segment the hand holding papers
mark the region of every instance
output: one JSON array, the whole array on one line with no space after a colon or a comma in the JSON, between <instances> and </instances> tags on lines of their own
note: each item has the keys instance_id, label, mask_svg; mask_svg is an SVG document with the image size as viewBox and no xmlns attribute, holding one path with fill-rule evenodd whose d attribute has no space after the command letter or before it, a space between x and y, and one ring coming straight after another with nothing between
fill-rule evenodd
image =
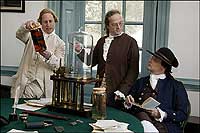
<instances>
[{"instance_id":1,"label":"hand holding papers","mask_svg":"<svg viewBox=\"0 0 200 133\"><path fill-rule=\"evenodd\" d=\"M151 97L147 98L142 104L143 105L140 105L134 102L133 105L134 105L143 109L148 110L153 110L154 109L159 105L161 104L153 98Z\"/></svg>"},{"instance_id":2,"label":"hand holding papers","mask_svg":"<svg viewBox=\"0 0 200 133\"><path fill-rule=\"evenodd\" d=\"M113 93L118 97L119 97L119 99L125 100L125 95L118 90Z\"/></svg>"},{"instance_id":3,"label":"hand holding papers","mask_svg":"<svg viewBox=\"0 0 200 133\"><path fill-rule=\"evenodd\" d=\"M136 106L142 109L149 110L157 109L155 108L161 104L153 98L151 97L147 98L141 105L135 102L134 98L130 95L128 95L125 100L124 104L125 108L129 109L130 107L131 109L132 105Z\"/></svg>"}]
</instances>

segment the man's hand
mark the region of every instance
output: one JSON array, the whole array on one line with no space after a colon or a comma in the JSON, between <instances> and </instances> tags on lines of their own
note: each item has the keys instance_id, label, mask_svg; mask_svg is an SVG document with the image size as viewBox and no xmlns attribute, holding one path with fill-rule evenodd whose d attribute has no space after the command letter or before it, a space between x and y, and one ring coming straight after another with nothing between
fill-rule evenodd
<instances>
[{"instance_id":1,"label":"man's hand","mask_svg":"<svg viewBox=\"0 0 200 133\"><path fill-rule=\"evenodd\" d=\"M39 52L44 58L48 60L51 56L51 53L50 52L46 50L47 51Z\"/></svg>"},{"instance_id":2,"label":"man's hand","mask_svg":"<svg viewBox=\"0 0 200 133\"><path fill-rule=\"evenodd\" d=\"M115 100L125 100L125 95L121 92L118 90L114 92L115 96Z\"/></svg>"},{"instance_id":3,"label":"man's hand","mask_svg":"<svg viewBox=\"0 0 200 133\"><path fill-rule=\"evenodd\" d=\"M82 51L83 47L79 42L76 42L74 45L75 51L76 53L80 53Z\"/></svg>"},{"instance_id":4,"label":"man's hand","mask_svg":"<svg viewBox=\"0 0 200 133\"><path fill-rule=\"evenodd\" d=\"M125 104L128 106L132 106L134 102L135 102L133 97L130 95L128 95L125 100Z\"/></svg>"},{"instance_id":5,"label":"man's hand","mask_svg":"<svg viewBox=\"0 0 200 133\"><path fill-rule=\"evenodd\" d=\"M25 23L25 28L30 31L31 30L32 30L40 26L40 23L38 22L32 21L34 20L30 20Z\"/></svg>"},{"instance_id":6,"label":"man's hand","mask_svg":"<svg viewBox=\"0 0 200 133\"><path fill-rule=\"evenodd\" d=\"M147 110L148 113L153 117L159 119L161 116L159 111L157 110L159 109L154 109L152 110Z\"/></svg>"},{"instance_id":7,"label":"man's hand","mask_svg":"<svg viewBox=\"0 0 200 133\"><path fill-rule=\"evenodd\" d=\"M117 95L116 94L114 99L117 100L121 100L120 96Z\"/></svg>"}]
</instances>

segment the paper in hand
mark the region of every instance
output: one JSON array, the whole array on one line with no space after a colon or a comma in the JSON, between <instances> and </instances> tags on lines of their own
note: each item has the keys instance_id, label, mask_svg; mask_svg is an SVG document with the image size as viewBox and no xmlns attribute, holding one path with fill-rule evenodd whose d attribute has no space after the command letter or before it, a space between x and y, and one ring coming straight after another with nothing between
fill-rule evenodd
<instances>
[{"instance_id":1,"label":"paper in hand","mask_svg":"<svg viewBox=\"0 0 200 133\"><path fill-rule=\"evenodd\" d=\"M125 95L121 92L118 90L113 93L117 96L118 96L123 100L125 100Z\"/></svg>"},{"instance_id":2,"label":"paper in hand","mask_svg":"<svg viewBox=\"0 0 200 133\"><path fill-rule=\"evenodd\" d=\"M147 98L142 104L143 105L140 105L136 103L132 104L138 107L146 110L150 110L155 109L158 105L159 107L160 103L158 101L151 97Z\"/></svg>"}]
</instances>

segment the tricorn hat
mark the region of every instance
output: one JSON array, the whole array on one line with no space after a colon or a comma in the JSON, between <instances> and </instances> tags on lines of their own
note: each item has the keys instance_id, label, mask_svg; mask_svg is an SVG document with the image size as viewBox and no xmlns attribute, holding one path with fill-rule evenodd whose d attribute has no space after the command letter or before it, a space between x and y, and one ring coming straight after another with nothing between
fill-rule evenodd
<instances>
[{"instance_id":1,"label":"tricorn hat","mask_svg":"<svg viewBox=\"0 0 200 133\"><path fill-rule=\"evenodd\" d=\"M174 67L178 67L179 64L177 59L173 53L169 48L163 47L159 49L154 53L148 50L145 50L154 56L160 59L169 65Z\"/></svg>"}]
</instances>

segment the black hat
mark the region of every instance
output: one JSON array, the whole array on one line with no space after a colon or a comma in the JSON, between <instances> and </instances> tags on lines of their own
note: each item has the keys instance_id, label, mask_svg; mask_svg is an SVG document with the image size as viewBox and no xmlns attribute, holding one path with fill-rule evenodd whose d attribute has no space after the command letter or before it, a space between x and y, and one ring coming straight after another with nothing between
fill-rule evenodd
<instances>
[{"instance_id":1,"label":"black hat","mask_svg":"<svg viewBox=\"0 0 200 133\"><path fill-rule=\"evenodd\" d=\"M178 67L179 64L177 59L173 53L169 48L163 47L159 49L154 53L150 52L152 51L146 50L146 51L158 58L160 59L171 66L176 67Z\"/></svg>"}]
</instances>

